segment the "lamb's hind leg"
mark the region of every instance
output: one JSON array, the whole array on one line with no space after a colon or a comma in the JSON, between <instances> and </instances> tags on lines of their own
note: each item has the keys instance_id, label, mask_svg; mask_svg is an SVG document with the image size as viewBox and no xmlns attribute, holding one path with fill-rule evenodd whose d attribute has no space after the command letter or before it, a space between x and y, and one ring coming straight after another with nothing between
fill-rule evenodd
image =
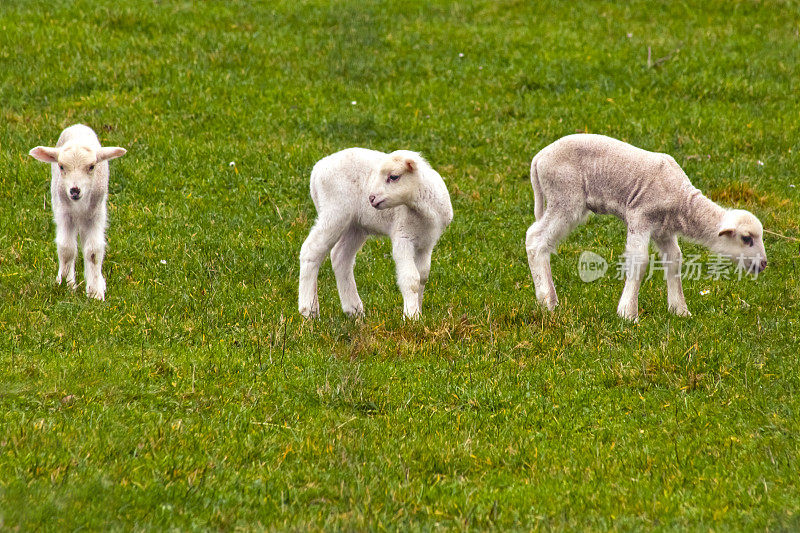
<instances>
[{"instance_id":1,"label":"lamb's hind leg","mask_svg":"<svg viewBox=\"0 0 800 533\"><path fill-rule=\"evenodd\" d=\"M319 316L319 307L317 289L317 279L320 266L326 256L333 246L339 239L347 226L344 220L330 219L320 217L312 228L300 251L300 269L298 299L299 313L308 318Z\"/></svg>"},{"instance_id":2,"label":"lamb's hind leg","mask_svg":"<svg viewBox=\"0 0 800 533\"><path fill-rule=\"evenodd\" d=\"M343 311L349 316L358 316L364 314L363 304L358 293L354 275L355 256L366 240L366 235L361 229L351 228L344 232L331 251L331 259Z\"/></svg>"},{"instance_id":3,"label":"lamb's hind leg","mask_svg":"<svg viewBox=\"0 0 800 533\"><path fill-rule=\"evenodd\" d=\"M634 321L638 321L638 296L641 283L647 270L648 260L648 248L650 237L649 231L638 231L629 227L628 231L625 255L626 260L625 265L626 281L621 298L618 305L618 315L623 318Z\"/></svg>"},{"instance_id":4,"label":"lamb's hind leg","mask_svg":"<svg viewBox=\"0 0 800 533\"><path fill-rule=\"evenodd\" d=\"M552 311L556 307L558 300L553 281L550 263L550 255L557 249L558 243L572 231L580 222L583 218L583 214L579 212L573 215L571 211L560 210L555 206L549 206L543 216L529 228L526 234L526 248L529 265L533 279L537 299L543 306Z\"/></svg>"},{"instance_id":5,"label":"lamb's hind leg","mask_svg":"<svg viewBox=\"0 0 800 533\"><path fill-rule=\"evenodd\" d=\"M668 297L668 310L680 316L691 316L686 303L682 288L681 272L682 258L682 254L677 241L677 236L673 235L658 236L653 239L660 251L662 260L666 267L665 272Z\"/></svg>"}]
</instances>

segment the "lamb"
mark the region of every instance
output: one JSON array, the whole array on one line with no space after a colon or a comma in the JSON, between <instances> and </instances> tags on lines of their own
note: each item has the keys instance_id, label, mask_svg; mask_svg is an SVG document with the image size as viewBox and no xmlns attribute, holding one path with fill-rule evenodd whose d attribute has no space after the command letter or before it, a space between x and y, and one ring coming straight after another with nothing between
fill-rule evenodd
<instances>
[{"instance_id":1,"label":"lamb","mask_svg":"<svg viewBox=\"0 0 800 533\"><path fill-rule=\"evenodd\" d=\"M65 276L69 287L74 290L76 286L75 273L75 261L77 254L77 235L80 235L83 251L86 292L89 297L104 301L106 283L101 271L105 252L105 233L107 221L106 203L107 199L109 174L109 160L123 156L127 151L120 147L102 147L94 131L85 125L77 124L64 129L54 147L39 146L30 150L29 154L40 161L51 163L51 199L56 231L56 239L59 267L56 283L60 285Z\"/></svg>"},{"instance_id":2,"label":"lamb","mask_svg":"<svg viewBox=\"0 0 800 533\"><path fill-rule=\"evenodd\" d=\"M531 161L531 178L535 199L535 222L527 231L526 248L538 302L552 311L558 302L550 267L550 254L556 250L558 243L588 216L589 212L616 215L627 224L627 241L625 255L626 280L616 313L627 320L638 321L638 294L648 261L648 244L652 238L661 254L665 268L669 311L681 316L690 316L683 293L681 278L682 257L677 240L678 234L705 246L724 257L737 262L737 266L755 274L764 270L767 265L761 221L748 211L723 209L692 186L687 176L671 156L643 150L618 140L600 135L579 134L563 137L541 150Z\"/></svg>"},{"instance_id":3,"label":"lamb","mask_svg":"<svg viewBox=\"0 0 800 533\"><path fill-rule=\"evenodd\" d=\"M361 148L350 148L330 155L317 162L311 173L310 194L319 215L300 251L299 312L309 319L319 315L317 279L320 266L329 250L343 311L350 316L363 316L364 308L358 293L353 272L356 255L369 235L387 235L391 238L393 255L396 264L397 280L404 302L404 316L413 319L420 317L424 289L430 272L433 247L453 218L453 212L447 188L442 178L418 153L400 150L388 154Z\"/></svg>"}]
</instances>

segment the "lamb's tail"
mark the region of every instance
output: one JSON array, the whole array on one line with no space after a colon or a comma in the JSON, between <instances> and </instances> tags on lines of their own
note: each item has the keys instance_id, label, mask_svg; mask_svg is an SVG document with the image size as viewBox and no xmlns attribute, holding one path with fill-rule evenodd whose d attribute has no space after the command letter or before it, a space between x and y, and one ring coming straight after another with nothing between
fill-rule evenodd
<instances>
[{"instance_id":1,"label":"lamb's tail","mask_svg":"<svg viewBox=\"0 0 800 533\"><path fill-rule=\"evenodd\" d=\"M533 159L531 165L531 182L534 193L534 211L535 219L538 220L542 217L545 209L545 198L542 192L540 182L538 177L537 164L539 157L538 153Z\"/></svg>"}]
</instances>

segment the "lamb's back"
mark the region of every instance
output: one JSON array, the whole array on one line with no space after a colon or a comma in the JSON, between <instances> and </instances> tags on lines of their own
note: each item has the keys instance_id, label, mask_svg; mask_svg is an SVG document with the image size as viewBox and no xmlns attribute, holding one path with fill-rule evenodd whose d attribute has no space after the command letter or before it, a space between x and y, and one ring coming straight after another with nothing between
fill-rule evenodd
<instances>
[{"instance_id":1,"label":"lamb's back","mask_svg":"<svg viewBox=\"0 0 800 533\"><path fill-rule=\"evenodd\" d=\"M644 150L619 140L600 135L586 134L577 134L562 138L544 149L539 171L544 170L543 180L548 182L550 190L546 192L549 202L555 189L582 196L588 208L594 212L615 214L624 218L630 210L642 210L659 209L661 204L669 204L683 196L683 192L690 184L685 174L672 157L666 154Z\"/></svg>"}]
</instances>

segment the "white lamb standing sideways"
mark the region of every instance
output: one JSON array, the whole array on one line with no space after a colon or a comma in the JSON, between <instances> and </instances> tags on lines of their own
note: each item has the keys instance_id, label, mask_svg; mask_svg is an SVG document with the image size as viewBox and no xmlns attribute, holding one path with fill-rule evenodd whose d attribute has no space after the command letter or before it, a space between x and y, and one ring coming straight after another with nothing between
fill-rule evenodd
<instances>
[{"instance_id":1,"label":"white lamb standing sideways","mask_svg":"<svg viewBox=\"0 0 800 533\"><path fill-rule=\"evenodd\" d=\"M59 266L56 283L60 285L64 277L72 290L76 287L75 262L77 254L77 235L82 243L87 296L104 301L106 285L102 272L102 265L106 246L105 235L107 220L106 204L108 191L109 169L108 160L123 156L127 151L120 147L102 147L94 131L85 125L78 124L66 128L61 134L55 147L38 146L29 152L32 157L51 164L51 199L56 229L56 238Z\"/></svg>"},{"instance_id":2,"label":"white lamb standing sideways","mask_svg":"<svg viewBox=\"0 0 800 533\"><path fill-rule=\"evenodd\" d=\"M616 215L627 224L626 262L625 266L626 280L617 311L625 319L638 321L638 295L640 286L647 269L649 240L653 239L662 256L668 292L668 310L678 315L689 316L681 283L681 254L676 235L682 235L737 263L738 267L757 274L767 267L762 224L751 212L736 209L726 210L707 198L694 186L674 159L667 154L650 152L603 135L577 134L563 137L541 150L532 160L531 179L535 197L535 222L527 231L526 248L537 299L551 311L558 302L550 267L550 255L556 250L558 243L583 221L590 212Z\"/></svg>"},{"instance_id":3,"label":"white lamb standing sideways","mask_svg":"<svg viewBox=\"0 0 800 533\"><path fill-rule=\"evenodd\" d=\"M387 235L391 238L393 256L396 264L397 280L404 302L404 317L416 318L420 315L425 285L430 274L432 249L454 216L448 191L442 178L418 153L402 150L388 154L361 148L350 148L323 158L312 169L309 191L319 215L300 251L299 310L304 317L318 317L317 277L320 266L329 251L343 311L350 316L363 315L364 309L356 285L353 272L356 255L369 235Z\"/></svg>"}]
</instances>

